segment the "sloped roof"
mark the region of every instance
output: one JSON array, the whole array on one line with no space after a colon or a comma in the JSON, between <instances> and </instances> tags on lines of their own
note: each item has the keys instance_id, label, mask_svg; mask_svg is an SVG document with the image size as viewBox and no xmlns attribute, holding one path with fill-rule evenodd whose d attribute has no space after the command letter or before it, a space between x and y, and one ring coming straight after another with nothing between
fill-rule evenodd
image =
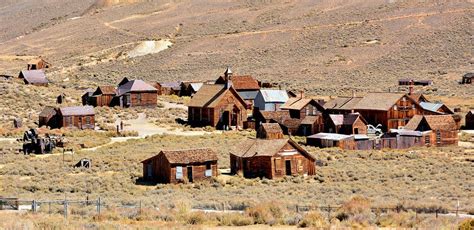
<instances>
[{"instance_id":1,"label":"sloped roof","mask_svg":"<svg viewBox=\"0 0 474 230\"><path fill-rule=\"evenodd\" d=\"M343 121L343 125L353 125L355 121L359 118L365 123L367 123L363 117L358 113L352 113L344 115Z\"/></svg>"},{"instance_id":2,"label":"sloped roof","mask_svg":"<svg viewBox=\"0 0 474 230\"><path fill-rule=\"evenodd\" d=\"M300 110L303 109L306 105L310 103L314 99L307 98L295 97L291 97L293 98L289 98L280 108L281 109Z\"/></svg>"},{"instance_id":3,"label":"sloped roof","mask_svg":"<svg viewBox=\"0 0 474 230\"><path fill-rule=\"evenodd\" d=\"M282 110L280 111L259 111L259 112L265 120L283 121L285 119L290 117L289 111L287 110Z\"/></svg>"},{"instance_id":4,"label":"sloped roof","mask_svg":"<svg viewBox=\"0 0 474 230\"><path fill-rule=\"evenodd\" d=\"M336 125L342 125L344 120L344 115L340 114L330 114L329 117L335 126Z\"/></svg>"},{"instance_id":5,"label":"sloped roof","mask_svg":"<svg viewBox=\"0 0 474 230\"><path fill-rule=\"evenodd\" d=\"M231 80L234 87L237 91L244 90L258 90L261 88L260 87L257 80L251 76L249 75L245 75L243 76L233 76L229 79ZM214 82L217 84L223 84L225 83L225 79L222 75Z\"/></svg>"},{"instance_id":6,"label":"sloped roof","mask_svg":"<svg viewBox=\"0 0 474 230\"><path fill-rule=\"evenodd\" d=\"M237 93L245 100L254 100L258 93L258 91L241 91Z\"/></svg>"},{"instance_id":7,"label":"sloped roof","mask_svg":"<svg viewBox=\"0 0 474 230\"><path fill-rule=\"evenodd\" d=\"M128 81L128 82L118 87L117 91L118 93L118 95L122 95L126 93L133 92L156 92L157 90L156 88L145 82L141 80L131 80L133 81Z\"/></svg>"},{"instance_id":8,"label":"sloped roof","mask_svg":"<svg viewBox=\"0 0 474 230\"><path fill-rule=\"evenodd\" d=\"M228 89L225 88L224 85L216 84L214 85L203 85L199 91L193 96L188 104L189 107L205 107L212 108L216 106L220 100L223 95L225 95L225 92L229 91L233 93L237 99L241 102L243 106L247 106L245 102L239 95L232 86Z\"/></svg>"},{"instance_id":9,"label":"sloped roof","mask_svg":"<svg viewBox=\"0 0 474 230\"><path fill-rule=\"evenodd\" d=\"M180 88L181 82L158 82L157 85L158 83L161 87L170 88L174 90L179 90Z\"/></svg>"},{"instance_id":10,"label":"sloped roof","mask_svg":"<svg viewBox=\"0 0 474 230\"><path fill-rule=\"evenodd\" d=\"M452 115L415 115L407 124L404 128L408 130L424 131L426 130L417 130L419 129L423 129L419 126L424 122L428 125L430 130L456 131L457 129L457 125Z\"/></svg>"},{"instance_id":11,"label":"sloped roof","mask_svg":"<svg viewBox=\"0 0 474 230\"><path fill-rule=\"evenodd\" d=\"M62 115L65 116L70 116L87 115L93 115L95 114L94 107L90 106L74 106L72 107L63 107L59 109Z\"/></svg>"},{"instance_id":12,"label":"sloped roof","mask_svg":"<svg viewBox=\"0 0 474 230\"><path fill-rule=\"evenodd\" d=\"M100 93L102 94L109 95L115 95L116 93L116 91L114 87L112 86L98 86L97 90L93 93L101 94Z\"/></svg>"},{"instance_id":13,"label":"sloped roof","mask_svg":"<svg viewBox=\"0 0 474 230\"><path fill-rule=\"evenodd\" d=\"M324 104L324 108L326 109L343 110L352 110L362 98L363 97L340 97L330 100Z\"/></svg>"},{"instance_id":14,"label":"sloped roof","mask_svg":"<svg viewBox=\"0 0 474 230\"><path fill-rule=\"evenodd\" d=\"M263 123L262 125L261 123L261 128L267 132L268 133L283 133L283 132L279 124L277 123Z\"/></svg>"},{"instance_id":15,"label":"sloped roof","mask_svg":"<svg viewBox=\"0 0 474 230\"><path fill-rule=\"evenodd\" d=\"M319 116L306 116L306 117L302 119L301 124L310 125L315 124L318 119Z\"/></svg>"},{"instance_id":16,"label":"sloped roof","mask_svg":"<svg viewBox=\"0 0 474 230\"><path fill-rule=\"evenodd\" d=\"M428 101L424 95L419 93L412 93L414 94L409 94L408 96L418 103L423 102L428 102Z\"/></svg>"},{"instance_id":17,"label":"sloped roof","mask_svg":"<svg viewBox=\"0 0 474 230\"><path fill-rule=\"evenodd\" d=\"M437 111L445 105L442 103L437 103L425 102L421 102L419 103L421 107L425 110L433 112L439 112Z\"/></svg>"},{"instance_id":18,"label":"sloped roof","mask_svg":"<svg viewBox=\"0 0 474 230\"><path fill-rule=\"evenodd\" d=\"M401 93L369 93L360 100L356 105L354 109L363 110L371 110L388 111L398 100L402 98L405 94Z\"/></svg>"},{"instance_id":19,"label":"sloped roof","mask_svg":"<svg viewBox=\"0 0 474 230\"><path fill-rule=\"evenodd\" d=\"M287 92L284 90L263 89L261 89L258 93L262 95L265 102L278 102L285 103L289 98Z\"/></svg>"},{"instance_id":20,"label":"sloped roof","mask_svg":"<svg viewBox=\"0 0 474 230\"><path fill-rule=\"evenodd\" d=\"M40 112L39 117L48 117L56 114L56 111L54 107L50 106L47 106Z\"/></svg>"},{"instance_id":21,"label":"sloped roof","mask_svg":"<svg viewBox=\"0 0 474 230\"><path fill-rule=\"evenodd\" d=\"M190 87L196 92L198 92L200 89L204 84L205 83L199 82L193 82L195 83L190 83Z\"/></svg>"},{"instance_id":22,"label":"sloped roof","mask_svg":"<svg viewBox=\"0 0 474 230\"><path fill-rule=\"evenodd\" d=\"M310 154L299 146L297 143L290 139L270 139L272 140L264 139L247 139L233 149L230 153L236 156L244 158L248 158L256 156L270 156L268 157L274 156L279 153L282 149L287 143L293 146L297 150L304 155L314 160L315 158Z\"/></svg>"},{"instance_id":23,"label":"sloped roof","mask_svg":"<svg viewBox=\"0 0 474 230\"><path fill-rule=\"evenodd\" d=\"M168 160L170 164L184 164L199 163L213 161L217 161L218 159L216 152L208 148L204 148L200 149L196 149L178 150L162 150L159 154L145 160L141 162L144 163L162 154Z\"/></svg>"},{"instance_id":24,"label":"sloped roof","mask_svg":"<svg viewBox=\"0 0 474 230\"><path fill-rule=\"evenodd\" d=\"M281 125L287 128L292 129L296 129L300 126L302 119L292 118L286 118L281 121L278 121Z\"/></svg>"},{"instance_id":25,"label":"sloped roof","mask_svg":"<svg viewBox=\"0 0 474 230\"><path fill-rule=\"evenodd\" d=\"M20 76L24 76L22 77L26 80L25 81L31 84L46 84L49 82L47 78L46 77L45 72L41 69L39 70L22 70Z\"/></svg>"},{"instance_id":26,"label":"sloped roof","mask_svg":"<svg viewBox=\"0 0 474 230\"><path fill-rule=\"evenodd\" d=\"M353 136L349 135L333 133L319 133L307 137L307 139L318 139L331 140L335 140L337 141L346 139L353 138Z\"/></svg>"},{"instance_id":27,"label":"sloped roof","mask_svg":"<svg viewBox=\"0 0 474 230\"><path fill-rule=\"evenodd\" d=\"M465 74L462 76L465 78L474 78L474 73L472 72L470 72Z\"/></svg>"}]
</instances>

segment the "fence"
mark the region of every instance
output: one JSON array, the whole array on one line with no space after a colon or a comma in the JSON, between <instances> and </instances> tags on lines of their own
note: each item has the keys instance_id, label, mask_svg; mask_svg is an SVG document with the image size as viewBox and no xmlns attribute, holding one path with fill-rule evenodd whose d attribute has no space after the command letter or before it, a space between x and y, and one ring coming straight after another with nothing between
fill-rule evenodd
<instances>
[{"instance_id":1,"label":"fence","mask_svg":"<svg viewBox=\"0 0 474 230\"><path fill-rule=\"evenodd\" d=\"M121 216L129 218L135 216L140 215L144 209L150 209L159 210L159 208L151 206L143 206L141 201L131 203L115 202L105 202L100 197L94 200L87 199L81 200L22 200L14 198L0 198L0 210L8 210L29 211L35 213L39 212L48 214L57 213L61 213L66 220L70 214L83 216L100 215L103 211L113 210L119 213ZM401 206L394 207L374 207L369 210L377 216L385 215L391 212L410 212L415 213L415 219L421 214L428 214L433 215L437 218L440 216L466 217L473 218L474 215L466 214L466 210L462 210L457 207L453 210L442 209L438 207L428 208L409 208ZM342 206L336 205L319 206L315 205L291 205L286 207L289 211L293 211L297 213L306 213L312 211L318 211L329 219L333 218L336 213L341 210ZM193 207L190 211L199 211L207 213L222 213L231 212L244 213L249 206L242 206L238 208L226 208L225 204L219 207L207 208L200 206Z\"/></svg>"}]
</instances>

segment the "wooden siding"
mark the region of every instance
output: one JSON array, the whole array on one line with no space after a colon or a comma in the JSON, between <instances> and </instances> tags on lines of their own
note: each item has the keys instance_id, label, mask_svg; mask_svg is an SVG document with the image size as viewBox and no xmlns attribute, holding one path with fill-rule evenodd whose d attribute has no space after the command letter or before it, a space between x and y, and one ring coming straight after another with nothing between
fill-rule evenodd
<instances>
[{"instance_id":1,"label":"wooden siding","mask_svg":"<svg viewBox=\"0 0 474 230\"><path fill-rule=\"evenodd\" d=\"M157 106L157 93L155 92L131 92L126 94L126 95L130 97L130 104L128 104L124 103L125 107L134 107L141 106L148 107L153 107Z\"/></svg>"},{"instance_id":2,"label":"wooden siding","mask_svg":"<svg viewBox=\"0 0 474 230\"><path fill-rule=\"evenodd\" d=\"M90 115L70 116L65 116L59 115L59 124L57 128L68 127L75 127L79 129L94 129L95 127L95 117L94 115Z\"/></svg>"},{"instance_id":3,"label":"wooden siding","mask_svg":"<svg viewBox=\"0 0 474 230\"><path fill-rule=\"evenodd\" d=\"M469 112L465 117L465 128L468 129L474 129L474 113Z\"/></svg>"}]
</instances>

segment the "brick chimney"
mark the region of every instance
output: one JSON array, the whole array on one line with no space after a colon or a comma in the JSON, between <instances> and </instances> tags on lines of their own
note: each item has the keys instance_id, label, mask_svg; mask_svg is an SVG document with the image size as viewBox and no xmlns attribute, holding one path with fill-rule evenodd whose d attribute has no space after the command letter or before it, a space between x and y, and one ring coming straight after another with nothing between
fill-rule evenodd
<instances>
[{"instance_id":1,"label":"brick chimney","mask_svg":"<svg viewBox=\"0 0 474 230\"><path fill-rule=\"evenodd\" d=\"M410 80L409 91L409 95L412 95L414 92L414 81L412 80Z\"/></svg>"}]
</instances>

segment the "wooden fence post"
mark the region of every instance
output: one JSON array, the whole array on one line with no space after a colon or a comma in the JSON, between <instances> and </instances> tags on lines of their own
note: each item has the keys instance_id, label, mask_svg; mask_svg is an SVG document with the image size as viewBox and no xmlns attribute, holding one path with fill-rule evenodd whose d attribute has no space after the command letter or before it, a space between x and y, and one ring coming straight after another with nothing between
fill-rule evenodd
<instances>
[{"instance_id":1,"label":"wooden fence post","mask_svg":"<svg viewBox=\"0 0 474 230\"><path fill-rule=\"evenodd\" d=\"M35 214L37 207L37 205L35 200L33 200L32 203L32 212L34 212Z\"/></svg>"},{"instance_id":2,"label":"wooden fence post","mask_svg":"<svg viewBox=\"0 0 474 230\"><path fill-rule=\"evenodd\" d=\"M67 219L68 217L68 201L66 200L64 200L64 218Z\"/></svg>"},{"instance_id":3,"label":"wooden fence post","mask_svg":"<svg viewBox=\"0 0 474 230\"><path fill-rule=\"evenodd\" d=\"M328 205L328 220L330 223L331 219L331 207L332 206Z\"/></svg>"},{"instance_id":4,"label":"wooden fence post","mask_svg":"<svg viewBox=\"0 0 474 230\"><path fill-rule=\"evenodd\" d=\"M51 202L52 201L48 202L48 213L51 214Z\"/></svg>"},{"instance_id":5,"label":"wooden fence post","mask_svg":"<svg viewBox=\"0 0 474 230\"><path fill-rule=\"evenodd\" d=\"M100 197L99 197L96 204L97 208L97 212L99 216L101 213L101 201Z\"/></svg>"},{"instance_id":6,"label":"wooden fence post","mask_svg":"<svg viewBox=\"0 0 474 230\"><path fill-rule=\"evenodd\" d=\"M438 209L436 209L435 212L436 218L438 218Z\"/></svg>"}]
</instances>

